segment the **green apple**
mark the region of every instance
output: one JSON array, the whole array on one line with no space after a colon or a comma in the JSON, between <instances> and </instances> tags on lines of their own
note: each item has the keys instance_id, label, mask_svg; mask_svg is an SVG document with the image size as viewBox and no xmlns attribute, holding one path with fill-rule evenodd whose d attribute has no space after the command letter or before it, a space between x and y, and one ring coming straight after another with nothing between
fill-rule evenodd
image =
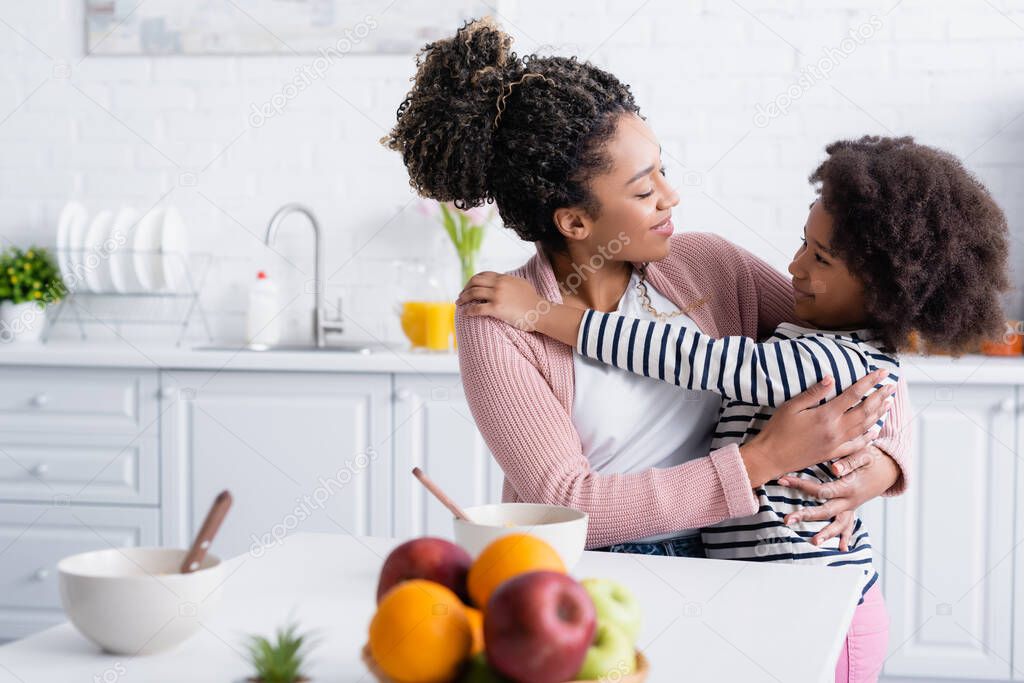
<instances>
[{"instance_id":1,"label":"green apple","mask_svg":"<svg viewBox=\"0 0 1024 683\"><path fill-rule=\"evenodd\" d=\"M630 590L621 584L609 579L589 578L581 581L581 583L590 596L594 604L598 619L615 624L620 627L629 638L634 645L639 634L641 622L641 611L640 604Z\"/></svg>"},{"instance_id":2,"label":"green apple","mask_svg":"<svg viewBox=\"0 0 1024 683\"><path fill-rule=\"evenodd\" d=\"M617 625L599 617L596 628L593 641L586 653L582 667L576 677L580 679L592 680L601 679L614 675L620 678L630 674L635 670L636 656L633 643L629 636Z\"/></svg>"}]
</instances>

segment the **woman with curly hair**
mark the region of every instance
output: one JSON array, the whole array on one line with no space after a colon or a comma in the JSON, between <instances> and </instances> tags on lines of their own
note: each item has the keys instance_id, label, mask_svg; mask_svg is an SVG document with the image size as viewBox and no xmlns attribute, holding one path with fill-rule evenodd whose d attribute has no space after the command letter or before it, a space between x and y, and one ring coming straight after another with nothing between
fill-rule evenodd
<instances>
[{"instance_id":1,"label":"woman with curly hair","mask_svg":"<svg viewBox=\"0 0 1024 683\"><path fill-rule=\"evenodd\" d=\"M741 336L709 337L690 324L653 321L548 302L526 278L492 273L478 274L468 283L458 302L479 301L466 315L489 315L573 346L582 356L682 387L714 392L724 399L711 447L753 440L776 408L830 371L836 380L829 399L862 377L881 373L879 387L899 381L899 363L894 354L908 345L913 330L927 346L960 353L998 335L1004 320L998 296L1007 289L1007 224L1003 214L983 186L951 155L913 142L912 138L861 138L828 145L829 158L810 176L819 185L820 200L813 203L790 267L796 299L795 313L806 325L783 322L765 342ZM847 647L837 669L837 680L876 680L885 657L888 619L881 594L873 587L878 579L867 530L859 519L842 529L838 541L815 542L820 531L843 523L812 520L807 512L820 504L811 493L836 478L825 464L790 473L755 488L760 509L749 517L728 519L701 532L707 557L861 568L861 601ZM532 311L545 311L527 323Z\"/></svg>"},{"instance_id":2,"label":"woman with curly hair","mask_svg":"<svg viewBox=\"0 0 1024 683\"><path fill-rule=\"evenodd\" d=\"M787 278L745 250L709 233L674 233L670 215L679 198L665 177L656 136L640 115L629 88L607 72L573 58L515 55L510 37L488 20L467 23L453 37L428 44L421 53L412 89L398 109L396 125L383 142L401 154L414 189L421 195L466 208L494 202L506 227L537 246L537 254L514 273L528 280L545 300L583 310L614 311L651 320L675 320L713 337L735 335L762 338L784 321L796 321L793 290ZM808 520L837 519L816 535L822 541L838 535L856 507L877 495L901 493L907 481L903 391L890 384L866 397L877 379L869 374L823 405L834 380L828 376L782 404L753 440L710 450L721 399L706 392L689 391L680 402L677 388L573 354L573 347L487 316L487 299L473 295L456 310L456 328L463 385L474 419L505 476L502 500L559 504L589 513L587 548L627 552L704 556L699 529L725 520L755 514L759 504L753 489L786 473L829 461L837 473L859 472L829 485L830 499L810 512ZM889 411L880 436L869 429Z\"/></svg>"}]
</instances>

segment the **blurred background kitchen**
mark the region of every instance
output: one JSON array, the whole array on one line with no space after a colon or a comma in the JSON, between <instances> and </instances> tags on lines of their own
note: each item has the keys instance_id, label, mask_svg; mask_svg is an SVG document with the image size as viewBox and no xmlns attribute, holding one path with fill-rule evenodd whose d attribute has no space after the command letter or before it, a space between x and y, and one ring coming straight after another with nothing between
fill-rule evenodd
<instances>
[{"instance_id":1,"label":"blurred background kitchen","mask_svg":"<svg viewBox=\"0 0 1024 683\"><path fill-rule=\"evenodd\" d=\"M450 516L413 485L407 469L419 463L465 505L498 499L501 479L465 407L449 333L428 343L428 317L443 319L467 269L508 270L535 253L489 213L447 216L461 249L455 249L440 208L413 195L399 156L380 145L415 71L414 54L427 41L451 33L467 18L493 14L516 39L516 52L574 54L603 66L629 84L662 143L669 176L682 194L674 220L679 229L718 232L784 269L796 245L813 192L806 179L831 140L868 134L912 136L958 155L986 184L1009 218L1015 290L1007 296L1007 346L989 351L1019 355L1024 217L1024 0L657 0L540 2L532 0L37 0L0 2L0 237L6 265L46 276L26 289L0 285L8 318L27 327L0 345L0 638L17 638L61 619L51 565L62 556L106 544L179 544L191 536L216 491L230 487L238 501L219 542L222 556L253 551L297 529L403 536L450 532ZM899 500L874 501L869 512L893 622L887 675L904 680L1024 680L1024 526L1021 401L1024 359L975 355L961 360L908 358L917 458L911 492ZM346 352L238 351L258 331L273 345L310 346L318 291L327 343ZM11 308L62 279L75 281L71 294L46 306L47 328ZM268 223L289 202L308 207L319 224L323 287L317 287L313 232L301 212L283 216L268 245ZM318 492L325 476L340 486L298 520L292 512L300 498ZM442 305L410 312L410 302Z\"/></svg>"},{"instance_id":2,"label":"blurred background kitchen","mask_svg":"<svg viewBox=\"0 0 1024 683\"><path fill-rule=\"evenodd\" d=\"M439 226L419 212L398 156L379 145L408 86L418 45L452 30L466 17L494 13L515 37L518 52L559 52L591 59L631 84L643 111L661 137L669 170L683 194L676 216L681 229L716 231L747 246L781 268L787 264L812 194L806 179L831 139L868 133L907 134L956 153L981 177L1007 212L1015 237L1024 229L1024 120L1024 24L1021 3L1004 0L945 2L659 1L542 4L523 0L432 3L312 0L305 2L115 0L3 2L3 87L0 91L0 233L4 243L55 245L60 212L69 199L80 200L89 212L174 205L185 219L189 250L214 259L200 295L218 339L243 338L249 286L262 268L276 281L288 306L286 330L305 329L312 297L299 295L312 275L310 235L304 226L283 230L272 250L263 243L266 223L280 204L297 200L313 209L324 230L326 297L333 307L341 295L350 335L403 341L380 285L393 282L394 260L450 257ZM485 237L480 267L506 269L526 260L533 248L499 226ZM1022 317L1020 296L1009 299L1010 318ZM1021 241L1014 240L1014 265L1020 260Z\"/></svg>"}]
</instances>

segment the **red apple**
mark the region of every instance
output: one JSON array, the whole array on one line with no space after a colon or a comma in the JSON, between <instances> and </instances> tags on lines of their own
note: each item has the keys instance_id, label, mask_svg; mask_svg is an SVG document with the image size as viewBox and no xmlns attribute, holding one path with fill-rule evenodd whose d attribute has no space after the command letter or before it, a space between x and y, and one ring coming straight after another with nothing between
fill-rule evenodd
<instances>
[{"instance_id":1,"label":"red apple","mask_svg":"<svg viewBox=\"0 0 1024 683\"><path fill-rule=\"evenodd\" d=\"M519 683L559 683L573 679L580 669L595 632L596 612L592 600L584 588L570 576L555 571L534 571L517 576L500 584L489 599L484 615L484 640L488 663L501 674Z\"/></svg>"},{"instance_id":2,"label":"red apple","mask_svg":"<svg viewBox=\"0 0 1024 683\"><path fill-rule=\"evenodd\" d=\"M378 604L386 592L395 585L408 579L424 579L438 583L450 589L466 604L470 604L466 582L467 575L472 559L468 552L459 546L445 539L433 537L422 537L405 542L394 548L385 561L380 574L377 591Z\"/></svg>"}]
</instances>

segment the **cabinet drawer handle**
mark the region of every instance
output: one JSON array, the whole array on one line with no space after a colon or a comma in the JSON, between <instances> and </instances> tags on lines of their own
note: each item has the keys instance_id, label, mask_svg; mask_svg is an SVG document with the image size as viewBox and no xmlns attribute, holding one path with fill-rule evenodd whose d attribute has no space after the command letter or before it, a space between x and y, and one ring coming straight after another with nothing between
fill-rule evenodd
<instances>
[{"instance_id":1,"label":"cabinet drawer handle","mask_svg":"<svg viewBox=\"0 0 1024 683\"><path fill-rule=\"evenodd\" d=\"M46 475L49 471L49 466L45 463L37 463L32 469L32 473L37 477L42 477Z\"/></svg>"},{"instance_id":2,"label":"cabinet drawer handle","mask_svg":"<svg viewBox=\"0 0 1024 683\"><path fill-rule=\"evenodd\" d=\"M397 391L396 396L399 401L405 402L411 399L413 395L411 390L407 389L401 389Z\"/></svg>"},{"instance_id":3,"label":"cabinet drawer handle","mask_svg":"<svg viewBox=\"0 0 1024 683\"><path fill-rule=\"evenodd\" d=\"M49 397L44 393L42 394L38 394L32 398L30 402L34 406L39 407L43 407L49 403Z\"/></svg>"},{"instance_id":4,"label":"cabinet drawer handle","mask_svg":"<svg viewBox=\"0 0 1024 683\"><path fill-rule=\"evenodd\" d=\"M47 579L50 575L50 570L44 567L36 570L33 575L33 579L37 581L43 581Z\"/></svg>"},{"instance_id":5,"label":"cabinet drawer handle","mask_svg":"<svg viewBox=\"0 0 1024 683\"><path fill-rule=\"evenodd\" d=\"M165 387L160 390L159 394L160 398L167 399L172 399L175 395L175 389L170 387Z\"/></svg>"},{"instance_id":6,"label":"cabinet drawer handle","mask_svg":"<svg viewBox=\"0 0 1024 683\"><path fill-rule=\"evenodd\" d=\"M1017 404L1015 398L1006 398L1000 402L999 407L999 412L1006 414L1012 414L1016 413L1017 409Z\"/></svg>"}]
</instances>

